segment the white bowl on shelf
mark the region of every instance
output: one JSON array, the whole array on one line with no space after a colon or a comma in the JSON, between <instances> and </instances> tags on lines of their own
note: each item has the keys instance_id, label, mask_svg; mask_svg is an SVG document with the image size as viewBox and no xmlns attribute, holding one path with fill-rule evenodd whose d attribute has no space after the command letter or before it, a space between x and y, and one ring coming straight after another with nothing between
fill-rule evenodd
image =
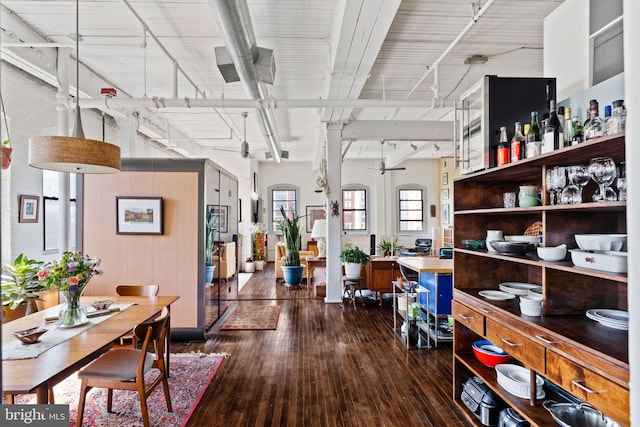
<instances>
[{"instance_id":1,"label":"white bowl on shelf","mask_svg":"<svg viewBox=\"0 0 640 427\"><path fill-rule=\"evenodd\" d=\"M555 247L537 247L537 253L538 257L546 261L558 261L562 260L566 257L567 251L567 246L563 244Z\"/></svg>"},{"instance_id":2,"label":"white bowl on shelf","mask_svg":"<svg viewBox=\"0 0 640 427\"><path fill-rule=\"evenodd\" d=\"M521 366L513 364L499 364L495 367L497 374L498 383L510 393L522 398L528 398L530 394L530 370ZM544 381L536 374L536 397L540 398L544 397L544 393L543 389Z\"/></svg>"},{"instance_id":3,"label":"white bowl on shelf","mask_svg":"<svg viewBox=\"0 0 640 427\"><path fill-rule=\"evenodd\" d=\"M627 273L628 269L627 260L627 252L611 251L588 251L574 250L570 250L573 264L579 267L603 271L613 273Z\"/></svg>"},{"instance_id":4,"label":"white bowl on shelf","mask_svg":"<svg viewBox=\"0 0 640 427\"><path fill-rule=\"evenodd\" d=\"M520 309L522 314L528 316L541 316L542 312L543 298L542 296L532 295L525 296L520 296Z\"/></svg>"},{"instance_id":5,"label":"white bowl on shelf","mask_svg":"<svg viewBox=\"0 0 640 427\"><path fill-rule=\"evenodd\" d=\"M580 249L585 250L622 251L626 250L627 234L575 234L575 239Z\"/></svg>"},{"instance_id":6,"label":"white bowl on shelf","mask_svg":"<svg viewBox=\"0 0 640 427\"><path fill-rule=\"evenodd\" d=\"M521 242L530 243L536 245L534 246L538 246L539 242L539 236L516 235L515 235L506 235L505 237L504 235L504 240L508 241Z\"/></svg>"}]
</instances>

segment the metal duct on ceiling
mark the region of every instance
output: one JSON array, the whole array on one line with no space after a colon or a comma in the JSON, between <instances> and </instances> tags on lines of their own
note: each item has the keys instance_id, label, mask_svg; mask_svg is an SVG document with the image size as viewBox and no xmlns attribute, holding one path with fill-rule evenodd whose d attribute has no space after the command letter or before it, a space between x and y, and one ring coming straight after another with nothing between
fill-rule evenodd
<instances>
[{"instance_id":1,"label":"metal duct on ceiling","mask_svg":"<svg viewBox=\"0 0 640 427\"><path fill-rule=\"evenodd\" d=\"M264 100L268 99L268 93L264 81L270 81L267 77L268 73L259 72L255 64L259 62L259 49L257 45L246 0L209 0L225 40L227 53L233 63L237 76L241 81L248 95L255 99ZM257 118L272 158L277 162L281 161L281 148L272 112L262 108L257 108ZM266 67L274 71L275 67ZM226 61L221 58L221 65ZM228 70L228 60L225 66ZM273 74L270 79L273 81Z\"/></svg>"}]
</instances>

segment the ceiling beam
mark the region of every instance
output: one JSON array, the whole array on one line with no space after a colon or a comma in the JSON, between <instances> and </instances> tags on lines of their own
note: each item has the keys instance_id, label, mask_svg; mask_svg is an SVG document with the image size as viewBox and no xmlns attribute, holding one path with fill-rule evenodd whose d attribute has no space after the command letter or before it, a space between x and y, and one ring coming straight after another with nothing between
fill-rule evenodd
<instances>
[{"instance_id":1,"label":"ceiling beam","mask_svg":"<svg viewBox=\"0 0 640 427\"><path fill-rule=\"evenodd\" d=\"M342 140L385 140L428 141L453 141L453 122L449 121L377 121L357 120L343 126L342 132Z\"/></svg>"}]
</instances>

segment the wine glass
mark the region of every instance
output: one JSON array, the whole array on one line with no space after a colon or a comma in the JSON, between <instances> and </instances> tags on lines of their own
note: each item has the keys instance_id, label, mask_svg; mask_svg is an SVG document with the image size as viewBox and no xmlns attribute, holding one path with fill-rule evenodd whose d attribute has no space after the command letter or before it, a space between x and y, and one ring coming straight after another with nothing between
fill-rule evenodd
<instances>
[{"instance_id":1,"label":"wine glass","mask_svg":"<svg viewBox=\"0 0 640 427\"><path fill-rule=\"evenodd\" d=\"M558 193L556 196L556 203L561 205L561 193L562 189L566 186L567 182L567 175L564 167L556 167L552 170L554 170L554 188L556 193Z\"/></svg>"},{"instance_id":2,"label":"wine glass","mask_svg":"<svg viewBox=\"0 0 640 427\"><path fill-rule=\"evenodd\" d=\"M600 157L598 158L591 159L588 170L592 174L592 178L599 186L599 190L593 194L592 199L594 201L617 201L617 195L610 187L617 175L615 162L609 157Z\"/></svg>"},{"instance_id":3,"label":"wine glass","mask_svg":"<svg viewBox=\"0 0 640 427\"><path fill-rule=\"evenodd\" d=\"M588 165L573 165L567 167L567 172L569 181L569 185L562 190L561 199L563 204L573 204L582 203L582 193L584 188L591 178L591 175L588 171Z\"/></svg>"},{"instance_id":4,"label":"wine glass","mask_svg":"<svg viewBox=\"0 0 640 427\"><path fill-rule=\"evenodd\" d=\"M556 192L560 189L564 187L564 184L560 187L559 171L557 167L555 168L547 170L545 180L546 186L549 193L549 200L550 205L556 205ZM562 174L564 178L564 168Z\"/></svg>"},{"instance_id":5,"label":"wine glass","mask_svg":"<svg viewBox=\"0 0 640 427\"><path fill-rule=\"evenodd\" d=\"M616 184L617 188L619 192L618 200L623 201L627 200L627 196L626 175L626 171L625 162L621 162L619 166L619 175Z\"/></svg>"}]
</instances>

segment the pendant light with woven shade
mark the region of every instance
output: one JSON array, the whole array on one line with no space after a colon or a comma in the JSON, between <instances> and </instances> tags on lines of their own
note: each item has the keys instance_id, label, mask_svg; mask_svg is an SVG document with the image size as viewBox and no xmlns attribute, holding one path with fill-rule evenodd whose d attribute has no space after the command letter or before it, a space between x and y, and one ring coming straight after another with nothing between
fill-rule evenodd
<instances>
[{"instance_id":1,"label":"pendant light with woven shade","mask_svg":"<svg viewBox=\"0 0 640 427\"><path fill-rule=\"evenodd\" d=\"M121 163L120 146L101 141L86 139L82 127L79 100L79 0L76 0L76 99L74 131L72 137L62 136L45 136L33 137L29 139L29 165L37 168L62 172L79 173L90 173L101 174L119 172Z\"/></svg>"}]
</instances>

